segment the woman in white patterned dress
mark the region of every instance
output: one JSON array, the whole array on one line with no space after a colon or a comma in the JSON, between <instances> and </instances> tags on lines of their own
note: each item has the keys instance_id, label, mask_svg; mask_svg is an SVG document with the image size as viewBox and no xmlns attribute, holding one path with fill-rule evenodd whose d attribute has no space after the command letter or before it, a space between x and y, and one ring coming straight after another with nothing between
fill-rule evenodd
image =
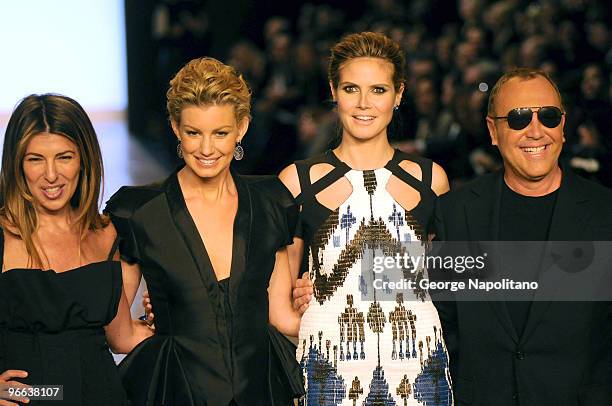
<instances>
[{"instance_id":1,"label":"woman in white patterned dress","mask_svg":"<svg viewBox=\"0 0 612 406\"><path fill-rule=\"evenodd\" d=\"M418 289L394 290L374 288L373 282L372 261L373 256L403 254L420 255L429 236L429 226L436 196L448 190L448 180L442 168L429 160L402 153L392 148L387 137L387 128L400 103L404 89L404 55L398 44L381 34L365 32L344 37L332 50L329 66L330 87L342 128L341 140L337 148L319 156L299 161L283 170L280 177L301 205L301 226L290 253L293 272L305 272L313 281L313 296L303 317L300 330L297 357L303 369L307 390L304 402L309 406L346 405L410 405L447 406L452 404L448 358L436 309L425 292ZM400 274L414 281L426 277L426 270L418 266L411 271L399 270Z\"/></svg>"}]
</instances>

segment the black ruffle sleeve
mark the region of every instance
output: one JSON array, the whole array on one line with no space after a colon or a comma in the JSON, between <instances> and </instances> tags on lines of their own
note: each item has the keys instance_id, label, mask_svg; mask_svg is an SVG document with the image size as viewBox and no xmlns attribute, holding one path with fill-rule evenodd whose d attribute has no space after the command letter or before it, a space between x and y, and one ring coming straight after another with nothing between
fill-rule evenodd
<instances>
[{"instance_id":1,"label":"black ruffle sleeve","mask_svg":"<svg viewBox=\"0 0 612 406\"><path fill-rule=\"evenodd\" d=\"M299 226L299 207L296 203L291 193L281 181L275 176L263 176L259 177L250 177L253 185L259 190L269 199L273 201L277 209L277 220L280 236L279 248L292 244Z\"/></svg>"},{"instance_id":2,"label":"black ruffle sleeve","mask_svg":"<svg viewBox=\"0 0 612 406\"><path fill-rule=\"evenodd\" d=\"M137 240L135 236L131 220L136 204L140 200L135 197L135 188L123 186L109 199L103 212L108 214L120 238L120 243L119 247L121 258L129 263L139 262L140 256Z\"/></svg>"}]
</instances>

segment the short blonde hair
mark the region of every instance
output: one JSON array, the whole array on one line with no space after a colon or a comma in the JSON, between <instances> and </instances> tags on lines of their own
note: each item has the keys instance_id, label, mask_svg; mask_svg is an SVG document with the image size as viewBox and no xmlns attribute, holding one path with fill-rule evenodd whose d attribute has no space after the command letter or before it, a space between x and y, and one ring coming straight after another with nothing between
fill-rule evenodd
<instances>
[{"instance_id":1,"label":"short blonde hair","mask_svg":"<svg viewBox=\"0 0 612 406\"><path fill-rule=\"evenodd\" d=\"M214 58L202 57L190 61L184 66L180 70L170 82L170 86L167 92L167 109L170 119L179 123L181 111L185 106L192 105L199 106L228 104L234 107L236 119L239 122L246 118L250 119L251 99L251 91L248 85L241 75L232 67L222 63Z\"/></svg>"}]
</instances>

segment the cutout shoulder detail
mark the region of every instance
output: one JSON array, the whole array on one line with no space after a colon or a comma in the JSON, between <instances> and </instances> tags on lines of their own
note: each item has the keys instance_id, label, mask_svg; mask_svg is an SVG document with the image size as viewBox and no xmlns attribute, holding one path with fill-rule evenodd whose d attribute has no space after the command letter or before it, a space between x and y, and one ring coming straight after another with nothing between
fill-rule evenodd
<instances>
[{"instance_id":1,"label":"cutout shoulder detail","mask_svg":"<svg viewBox=\"0 0 612 406\"><path fill-rule=\"evenodd\" d=\"M297 164L291 164L285 168L279 173L278 177L279 179L291 193L294 198L300 195L301 191L300 179L298 172Z\"/></svg>"},{"instance_id":2,"label":"cutout shoulder detail","mask_svg":"<svg viewBox=\"0 0 612 406\"><path fill-rule=\"evenodd\" d=\"M344 174L350 170L350 168L337 160L330 150L325 153L305 160L297 161L295 163L299 180L300 190L300 194L296 197L296 201L301 205L307 202L311 202L316 199L315 197L318 193L337 181L342 178ZM326 164L322 168L332 167L329 171L316 169L314 172L320 174L314 182L311 178L312 168L319 164Z\"/></svg>"},{"instance_id":3,"label":"cutout shoulder detail","mask_svg":"<svg viewBox=\"0 0 612 406\"><path fill-rule=\"evenodd\" d=\"M386 167L395 176L404 182L408 184L421 193L421 195L428 194L434 194L431 189L432 169L433 164L431 160L397 151L392 161L389 162Z\"/></svg>"},{"instance_id":4,"label":"cutout shoulder detail","mask_svg":"<svg viewBox=\"0 0 612 406\"><path fill-rule=\"evenodd\" d=\"M321 205L325 207L329 210L337 210L350 196L354 192L350 182L345 176L346 172L339 168L327 163L320 163L311 166L309 175L314 195L314 199Z\"/></svg>"},{"instance_id":5,"label":"cutout shoulder detail","mask_svg":"<svg viewBox=\"0 0 612 406\"><path fill-rule=\"evenodd\" d=\"M311 166L309 171L309 175L310 183L314 184L322 178L328 174L335 168L332 164L328 163L318 163Z\"/></svg>"},{"instance_id":6,"label":"cutout shoulder detail","mask_svg":"<svg viewBox=\"0 0 612 406\"><path fill-rule=\"evenodd\" d=\"M418 206L423 198L420 191L396 176L392 174L385 186L386 190L396 203L403 208L407 212L412 210Z\"/></svg>"},{"instance_id":7,"label":"cutout shoulder detail","mask_svg":"<svg viewBox=\"0 0 612 406\"><path fill-rule=\"evenodd\" d=\"M423 200L427 200L436 196L431 188L432 172L432 161L426 158L404 153L400 151L396 151L394 158L386 167L392 174L386 186L387 190L398 204L406 211L411 211L417 207Z\"/></svg>"},{"instance_id":8,"label":"cutout shoulder detail","mask_svg":"<svg viewBox=\"0 0 612 406\"><path fill-rule=\"evenodd\" d=\"M421 166L417 163L413 161L407 159L403 159L405 160L400 161L398 165L402 169L418 180L422 182L423 172Z\"/></svg>"}]
</instances>

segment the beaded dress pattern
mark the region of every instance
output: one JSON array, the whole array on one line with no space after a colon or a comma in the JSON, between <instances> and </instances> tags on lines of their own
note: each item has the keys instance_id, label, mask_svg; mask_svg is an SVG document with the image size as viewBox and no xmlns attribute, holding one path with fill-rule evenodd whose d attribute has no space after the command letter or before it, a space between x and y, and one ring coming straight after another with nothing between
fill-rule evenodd
<instances>
[{"instance_id":1,"label":"beaded dress pattern","mask_svg":"<svg viewBox=\"0 0 612 406\"><path fill-rule=\"evenodd\" d=\"M307 389L303 404L310 406L353 405L373 406L410 405L447 406L452 404L448 358L437 313L426 292L418 289L405 290L374 289L373 279L383 277L367 270L373 255L393 256L405 253L406 242L412 242L409 247L421 247L422 252L410 252L411 257L423 254L427 225L417 219L432 210L405 211L385 188L392 174L419 187L422 199L417 207L430 203L432 209L434 197L426 178L431 176L431 162L421 158L418 162L423 168L423 182L412 177L397 164L407 157L397 150L392 160L383 168L361 171L351 169L330 152L320 157L298 163L302 193L297 199L303 204L303 216L309 217L308 205L312 205L320 214L325 208L316 201L315 194L345 175L352 187L352 193L335 211L328 210L325 220L311 222L312 232L304 231L308 269L314 285L314 298L302 319L297 354L303 371ZM320 162L331 163L335 168L325 177L311 185L303 180L312 165ZM404 278L415 280L428 277L425 268L404 269Z\"/></svg>"}]
</instances>

